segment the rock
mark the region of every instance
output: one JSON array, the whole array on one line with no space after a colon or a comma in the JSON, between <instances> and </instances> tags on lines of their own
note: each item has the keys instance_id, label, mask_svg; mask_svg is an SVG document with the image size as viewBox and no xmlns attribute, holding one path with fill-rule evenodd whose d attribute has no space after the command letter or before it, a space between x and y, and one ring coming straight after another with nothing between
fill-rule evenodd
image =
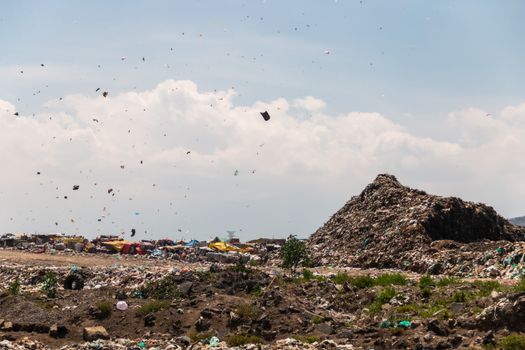
<instances>
[{"instance_id":1,"label":"rock","mask_svg":"<svg viewBox=\"0 0 525 350\"><path fill-rule=\"evenodd\" d=\"M184 345L190 345L192 342L190 337L186 336L181 336L177 338L176 337L176 341Z\"/></svg>"},{"instance_id":2,"label":"rock","mask_svg":"<svg viewBox=\"0 0 525 350\"><path fill-rule=\"evenodd\" d=\"M325 322L318 324L315 327L316 332L317 332L329 335L330 334L334 333L334 329L333 328L329 323Z\"/></svg>"},{"instance_id":3,"label":"rock","mask_svg":"<svg viewBox=\"0 0 525 350\"><path fill-rule=\"evenodd\" d=\"M68 331L68 329L64 326L60 326L57 324L53 324L49 329L49 336L53 337L54 338L63 338L67 335Z\"/></svg>"},{"instance_id":4,"label":"rock","mask_svg":"<svg viewBox=\"0 0 525 350\"><path fill-rule=\"evenodd\" d=\"M207 309L203 309L201 312L201 316L206 319L210 319L213 318L213 312L211 310Z\"/></svg>"},{"instance_id":5,"label":"rock","mask_svg":"<svg viewBox=\"0 0 525 350\"><path fill-rule=\"evenodd\" d=\"M228 326L231 327L235 327L240 324L241 320L242 321L239 315L233 311L230 311L229 315Z\"/></svg>"},{"instance_id":6,"label":"rock","mask_svg":"<svg viewBox=\"0 0 525 350\"><path fill-rule=\"evenodd\" d=\"M84 288L84 278L78 273L71 273L65 278L64 283L64 289L75 290L80 290Z\"/></svg>"},{"instance_id":7,"label":"rock","mask_svg":"<svg viewBox=\"0 0 525 350\"><path fill-rule=\"evenodd\" d=\"M334 349L338 346L337 345L333 340L325 339L320 344L320 349Z\"/></svg>"},{"instance_id":8,"label":"rock","mask_svg":"<svg viewBox=\"0 0 525 350\"><path fill-rule=\"evenodd\" d=\"M520 293L501 298L493 304L483 310L476 318L478 326L484 329L491 330L505 327L512 331L518 331L522 332L525 331L525 322L523 322L525 315L525 293Z\"/></svg>"},{"instance_id":9,"label":"rock","mask_svg":"<svg viewBox=\"0 0 525 350\"><path fill-rule=\"evenodd\" d=\"M156 318L154 314L150 313L151 314L147 314L144 318L144 326L147 327L151 327L155 325L155 322Z\"/></svg>"},{"instance_id":10,"label":"rock","mask_svg":"<svg viewBox=\"0 0 525 350\"><path fill-rule=\"evenodd\" d=\"M199 317L199 318L195 323L195 328L197 332L203 332L207 331L210 327L210 323L206 321L201 317Z\"/></svg>"},{"instance_id":11,"label":"rock","mask_svg":"<svg viewBox=\"0 0 525 350\"><path fill-rule=\"evenodd\" d=\"M193 283L188 281L186 282L184 282L177 286L177 290L181 295L185 297L189 296L193 286Z\"/></svg>"},{"instance_id":12,"label":"rock","mask_svg":"<svg viewBox=\"0 0 525 350\"><path fill-rule=\"evenodd\" d=\"M3 321L2 330L8 332L9 332L13 330L13 323L11 322L5 321L4 323Z\"/></svg>"},{"instance_id":13,"label":"rock","mask_svg":"<svg viewBox=\"0 0 525 350\"><path fill-rule=\"evenodd\" d=\"M437 319L434 319L428 322L427 328L430 332L431 331L437 335L442 336L447 336L449 333L447 328Z\"/></svg>"},{"instance_id":14,"label":"rock","mask_svg":"<svg viewBox=\"0 0 525 350\"><path fill-rule=\"evenodd\" d=\"M119 301L127 300L128 299L128 295L127 295L126 291L122 290L118 290L115 295L115 299L117 299Z\"/></svg>"},{"instance_id":15,"label":"rock","mask_svg":"<svg viewBox=\"0 0 525 350\"><path fill-rule=\"evenodd\" d=\"M83 339L86 341L93 341L99 339L109 339L109 335L104 327L100 326L96 326L94 327L85 327L83 331Z\"/></svg>"},{"instance_id":16,"label":"rock","mask_svg":"<svg viewBox=\"0 0 525 350\"><path fill-rule=\"evenodd\" d=\"M463 303L455 302L450 304L450 309L453 313L457 313L461 312L464 308L464 304Z\"/></svg>"},{"instance_id":17,"label":"rock","mask_svg":"<svg viewBox=\"0 0 525 350\"><path fill-rule=\"evenodd\" d=\"M494 332L491 330L487 332L483 338L482 343L484 345L496 345L496 340L494 336Z\"/></svg>"}]
</instances>

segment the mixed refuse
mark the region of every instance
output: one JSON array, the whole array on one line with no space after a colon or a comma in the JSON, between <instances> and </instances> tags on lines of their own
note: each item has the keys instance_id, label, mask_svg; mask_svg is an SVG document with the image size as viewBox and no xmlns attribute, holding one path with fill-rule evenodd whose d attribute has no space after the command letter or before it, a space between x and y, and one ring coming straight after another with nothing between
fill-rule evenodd
<instances>
[{"instance_id":1,"label":"mixed refuse","mask_svg":"<svg viewBox=\"0 0 525 350\"><path fill-rule=\"evenodd\" d=\"M409 188L400 184L393 175L381 174L358 195L349 201L309 238L309 244L318 264L370 268L392 268L421 273L444 274L468 277L492 277L503 276L509 278L519 277L523 271L525 254L525 227L515 225L498 215L493 208L486 205L464 201L458 198L430 195L423 191Z\"/></svg>"},{"instance_id":2,"label":"mixed refuse","mask_svg":"<svg viewBox=\"0 0 525 350\"><path fill-rule=\"evenodd\" d=\"M281 239L258 239L243 243L237 238L227 239L223 241L217 237L210 241L200 241L196 240L184 241L177 241L167 238L156 240L129 241L117 236L100 236L90 241L82 236L74 236L57 233L52 234L3 234L0 238L0 248L25 251L36 253L61 254L83 254L133 256L139 256L150 259L166 259L190 262L206 262L234 263L240 260L259 260L268 258L268 254L278 250L285 240Z\"/></svg>"},{"instance_id":3,"label":"mixed refuse","mask_svg":"<svg viewBox=\"0 0 525 350\"><path fill-rule=\"evenodd\" d=\"M525 280L512 284L502 280L470 280L448 277L365 270L358 273L330 272L306 268L293 277L278 268L239 264L187 263L177 265L163 264L150 264L145 267L116 265L105 266L56 266L45 263L46 254L42 255L42 264L38 265L2 259L0 266L0 349L124 349L128 350L195 349L442 349L464 348L480 349L484 346L512 339L525 330L522 320L525 315ZM20 261L29 253L19 252Z\"/></svg>"},{"instance_id":4,"label":"mixed refuse","mask_svg":"<svg viewBox=\"0 0 525 350\"><path fill-rule=\"evenodd\" d=\"M306 242L290 237L289 241L262 239L245 243L234 240L175 242L168 240L131 242L113 237L101 237L89 242L84 237L47 236L3 236L4 248L0 250L0 349L124 349L129 350L194 349L375 349L525 349L525 270L525 228L511 224L488 206L432 195L403 186L392 175L380 175L358 196L354 197ZM306 246L308 255L297 270L281 268L280 254L292 241Z\"/></svg>"}]
</instances>

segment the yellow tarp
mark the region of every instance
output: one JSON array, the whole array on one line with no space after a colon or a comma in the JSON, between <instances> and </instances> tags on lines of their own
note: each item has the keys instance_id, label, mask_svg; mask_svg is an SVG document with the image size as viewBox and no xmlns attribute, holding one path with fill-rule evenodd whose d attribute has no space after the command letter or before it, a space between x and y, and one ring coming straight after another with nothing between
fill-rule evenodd
<instances>
[{"instance_id":1,"label":"yellow tarp","mask_svg":"<svg viewBox=\"0 0 525 350\"><path fill-rule=\"evenodd\" d=\"M242 252L246 252L247 250L239 248L229 244L222 242L217 242L215 243L210 243L208 246L209 248L220 251L226 252L231 251Z\"/></svg>"},{"instance_id":2,"label":"yellow tarp","mask_svg":"<svg viewBox=\"0 0 525 350\"><path fill-rule=\"evenodd\" d=\"M61 239L62 242L67 245L67 244L72 243L82 243L84 242L84 238L82 237L69 237Z\"/></svg>"},{"instance_id":3,"label":"yellow tarp","mask_svg":"<svg viewBox=\"0 0 525 350\"><path fill-rule=\"evenodd\" d=\"M121 251L124 245L131 244L131 242L127 241L111 241L107 242L103 242L102 244L104 245L108 245L112 247L119 252Z\"/></svg>"}]
</instances>

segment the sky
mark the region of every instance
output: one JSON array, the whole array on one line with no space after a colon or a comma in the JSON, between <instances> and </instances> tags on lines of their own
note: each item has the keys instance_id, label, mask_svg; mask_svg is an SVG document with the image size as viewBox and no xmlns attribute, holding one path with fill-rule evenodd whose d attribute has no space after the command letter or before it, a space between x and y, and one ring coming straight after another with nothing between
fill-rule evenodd
<instances>
[{"instance_id":1,"label":"sky","mask_svg":"<svg viewBox=\"0 0 525 350\"><path fill-rule=\"evenodd\" d=\"M394 173L402 183L434 193L490 204L505 217L525 215L525 82L524 3L520 1L271 1L93 1L87 2L6 0L0 3L0 158L5 169L0 173L0 232L60 232L90 236L122 233L128 238L133 227L139 240L162 237L208 239L233 230L243 240L260 237L308 236L380 173ZM260 115L264 110L272 116L267 122Z\"/></svg>"}]
</instances>

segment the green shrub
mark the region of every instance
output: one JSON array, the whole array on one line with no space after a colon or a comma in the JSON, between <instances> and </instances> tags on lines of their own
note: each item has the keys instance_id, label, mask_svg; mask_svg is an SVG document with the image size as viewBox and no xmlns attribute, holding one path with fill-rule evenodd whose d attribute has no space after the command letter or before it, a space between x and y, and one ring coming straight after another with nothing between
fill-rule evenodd
<instances>
[{"instance_id":1,"label":"green shrub","mask_svg":"<svg viewBox=\"0 0 525 350\"><path fill-rule=\"evenodd\" d=\"M153 298L159 300L174 299L181 296L177 289L177 282L172 274L168 274L159 280L147 283L145 287L143 287L141 291L144 296Z\"/></svg>"},{"instance_id":2,"label":"green shrub","mask_svg":"<svg viewBox=\"0 0 525 350\"><path fill-rule=\"evenodd\" d=\"M500 349L505 350L525 350L525 336L515 333L513 333L509 335L500 339L497 344Z\"/></svg>"},{"instance_id":3,"label":"green shrub","mask_svg":"<svg viewBox=\"0 0 525 350\"><path fill-rule=\"evenodd\" d=\"M262 310L258 307L255 305L249 304L245 303L247 304L241 304L235 309L235 313L241 317L242 318L246 319L255 320L259 318L262 314Z\"/></svg>"},{"instance_id":4,"label":"green shrub","mask_svg":"<svg viewBox=\"0 0 525 350\"><path fill-rule=\"evenodd\" d=\"M302 335L297 335L293 337L293 338L304 343L310 344L321 341L321 338L318 336L314 335L300 336Z\"/></svg>"},{"instance_id":5,"label":"green shrub","mask_svg":"<svg viewBox=\"0 0 525 350\"><path fill-rule=\"evenodd\" d=\"M385 304L389 302L396 294L396 292L394 288L388 287L381 291L377 292L377 293L374 299L374 302L369 306L369 310L371 314L376 314L380 312L383 304Z\"/></svg>"},{"instance_id":6,"label":"green shrub","mask_svg":"<svg viewBox=\"0 0 525 350\"><path fill-rule=\"evenodd\" d=\"M282 264L281 267L290 271L291 274L295 274L296 269L303 260L308 260L308 255L306 250L306 246L305 242L298 239L294 236L290 236L286 241L282 247L280 251L280 256L282 260Z\"/></svg>"},{"instance_id":7,"label":"green shrub","mask_svg":"<svg viewBox=\"0 0 525 350\"><path fill-rule=\"evenodd\" d=\"M336 284L343 284L351 281L352 279L349 275L343 272L339 272L334 276L332 277L332 281Z\"/></svg>"},{"instance_id":8,"label":"green shrub","mask_svg":"<svg viewBox=\"0 0 525 350\"><path fill-rule=\"evenodd\" d=\"M354 286L360 289L368 288L374 286L374 282L375 282L373 278L367 275L365 276L357 276L350 279L350 283Z\"/></svg>"},{"instance_id":9,"label":"green shrub","mask_svg":"<svg viewBox=\"0 0 525 350\"><path fill-rule=\"evenodd\" d=\"M462 303L467 301L467 296L465 292L463 291L459 291L455 293L454 294L452 297L452 301L454 302L458 302Z\"/></svg>"},{"instance_id":10,"label":"green shrub","mask_svg":"<svg viewBox=\"0 0 525 350\"><path fill-rule=\"evenodd\" d=\"M113 309L112 302L108 301L102 301L98 303L97 302L96 307L99 311L100 312L98 317L99 317L102 319L108 318L111 314Z\"/></svg>"},{"instance_id":11,"label":"green shrub","mask_svg":"<svg viewBox=\"0 0 525 350\"><path fill-rule=\"evenodd\" d=\"M161 300L153 300L146 303L140 307L135 311L136 316L144 316L150 313L159 311L163 309L168 307L170 304L169 302Z\"/></svg>"},{"instance_id":12,"label":"green shrub","mask_svg":"<svg viewBox=\"0 0 525 350\"><path fill-rule=\"evenodd\" d=\"M401 274L397 273L392 273L394 274L382 274L376 277L374 283L374 284L379 286L398 285L405 285L407 284L407 280L405 276Z\"/></svg>"},{"instance_id":13,"label":"green shrub","mask_svg":"<svg viewBox=\"0 0 525 350\"><path fill-rule=\"evenodd\" d=\"M497 281L489 280L491 281L483 281L477 280L471 283L471 285L479 290L479 296L483 297L488 296L490 295L492 291L501 291L503 290L503 286Z\"/></svg>"},{"instance_id":14,"label":"green shrub","mask_svg":"<svg viewBox=\"0 0 525 350\"><path fill-rule=\"evenodd\" d=\"M311 320L312 323L315 324L319 324L323 322L324 320L324 318L322 316L318 315L314 315Z\"/></svg>"},{"instance_id":15,"label":"green shrub","mask_svg":"<svg viewBox=\"0 0 525 350\"><path fill-rule=\"evenodd\" d=\"M58 279L56 273L52 272L47 272L42 279L41 284L41 290L45 293L48 298L55 298L57 294Z\"/></svg>"},{"instance_id":16,"label":"green shrub","mask_svg":"<svg viewBox=\"0 0 525 350\"><path fill-rule=\"evenodd\" d=\"M383 304L388 303L392 298L396 296L396 292L394 288L389 287L387 288L386 288L377 294L375 300L377 300L381 302Z\"/></svg>"},{"instance_id":17,"label":"green shrub","mask_svg":"<svg viewBox=\"0 0 525 350\"><path fill-rule=\"evenodd\" d=\"M191 333L190 338L193 343L201 342L202 341L210 338L214 336L214 333L210 331L210 332Z\"/></svg>"},{"instance_id":18,"label":"green shrub","mask_svg":"<svg viewBox=\"0 0 525 350\"><path fill-rule=\"evenodd\" d=\"M314 275L312 271L307 269L303 269L302 273L302 277L303 281L307 282L311 281L314 277Z\"/></svg>"},{"instance_id":19,"label":"green shrub","mask_svg":"<svg viewBox=\"0 0 525 350\"><path fill-rule=\"evenodd\" d=\"M427 299L429 299L431 296L431 292L430 288L426 287L421 290L421 294L422 298Z\"/></svg>"},{"instance_id":20,"label":"green shrub","mask_svg":"<svg viewBox=\"0 0 525 350\"><path fill-rule=\"evenodd\" d=\"M231 347L240 346L250 344L262 344L262 340L260 337L252 335L236 334L232 335L231 335L226 338L227 345Z\"/></svg>"},{"instance_id":21,"label":"green shrub","mask_svg":"<svg viewBox=\"0 0 525 350\"><path fill-rule=\"evenodd\" d=\"M418 286L422 289L428 288L433 286L436 284L430 275L426 275L421 277L418 283Z\"/></svg>"},{"instance_id":22,"label":"green shrub","mask_svg":"<svg viewBox=\"0 0 525 350\"><path fill-rule=\"evenodd\" d=\"M436 285L439 287L445 287L451 285L456 285L461 283L461 280L457 278L453 277L443 277L436 282Z\"/></svg>"},{"instance_id":23,"label":"green shrub","mask_svg":"<svg viewBox=\"0 0 525 350\"><path fill-rule=\"evenodd\" d=\"M9 286L8 288L9 294L14 295L18 295L20 292L21 286L18 276Z\"/></svg>"}]
</instances>

